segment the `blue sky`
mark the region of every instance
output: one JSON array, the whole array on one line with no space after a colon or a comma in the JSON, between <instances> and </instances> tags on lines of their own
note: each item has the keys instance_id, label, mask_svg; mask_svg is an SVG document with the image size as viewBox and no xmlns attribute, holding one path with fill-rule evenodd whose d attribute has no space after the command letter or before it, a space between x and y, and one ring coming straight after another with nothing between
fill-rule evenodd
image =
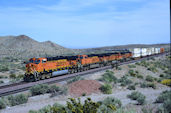
<instances>
[{"instance_id":1,"label":"blue sky","mask_svg":"<svg viewBox=\"0 0 171 113\"><path fill-rule=\"evenodd\" d=\"M169 0L0 0L0 36L15 35L19 35L24 34L36 40L41 42L49 40L65 47L72 48L84 48L95 47L108 46L130 44L138 44L169 43L170 41L170 23Z\"/></svg>"}]
</instances>

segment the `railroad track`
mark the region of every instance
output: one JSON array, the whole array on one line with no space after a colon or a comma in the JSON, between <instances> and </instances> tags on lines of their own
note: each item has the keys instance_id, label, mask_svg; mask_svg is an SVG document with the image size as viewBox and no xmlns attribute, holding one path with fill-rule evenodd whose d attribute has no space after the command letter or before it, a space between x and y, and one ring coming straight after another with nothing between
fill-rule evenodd
<instances>
[{"instance_id":1,"label":"railroad track","mask_svg":"<svg viewBox=\"0 0 171 113\"><path fill-rule=\"evenodd\" d=\"M29 82L29 83L22 81L18 83L11 84L2 86L0 86L0 97L5 96L12 94L18 93L24 91L28 90L31 87L37 84L51 84L63 81L65 81L74 77L78 76L82 76L88 74L89 74L100 71L104 71L104 70L112 68L112 66L104 66L106 67L102 67L89 70L77 73L64 75L62 76L60 76L48 79L42 80L35 82ZM156 57L167 54L168 53L162 53L164 54L159 54L151 56L145 57L140 59L127 61L128 62L123 62L118 65L121 65L128 64L138 62L146 59L151 58L155 56Z\"/></svg>"}]
</instances>

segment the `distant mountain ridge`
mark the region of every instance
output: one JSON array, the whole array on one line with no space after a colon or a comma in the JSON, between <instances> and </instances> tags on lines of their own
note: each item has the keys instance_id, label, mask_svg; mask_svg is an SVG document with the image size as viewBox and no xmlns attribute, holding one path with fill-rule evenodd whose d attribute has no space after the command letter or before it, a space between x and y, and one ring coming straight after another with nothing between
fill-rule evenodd
<instances>
[{"instance_id":1,"label":"distant mountain ridge","mask_svg":"<svg viewBox=\"0 0 171 113\"><path fill-rule=\"evenodd\" d=\"M66 55L81 54L98 53L103 52L108 49L128 49L140 47L161 47L168 48L171 46L168 44L153 44L149 45L143 44L132 44L128 45L112 46L103 47L97 48L79 49L71 49L63 47L57 44L50 41L40 42L37 41L25 35L21 35L17 36L6 36L0 37L0 58L5 57L23 58L40 57L46 57L62 55Z\"/></svg>"}]
</instances>

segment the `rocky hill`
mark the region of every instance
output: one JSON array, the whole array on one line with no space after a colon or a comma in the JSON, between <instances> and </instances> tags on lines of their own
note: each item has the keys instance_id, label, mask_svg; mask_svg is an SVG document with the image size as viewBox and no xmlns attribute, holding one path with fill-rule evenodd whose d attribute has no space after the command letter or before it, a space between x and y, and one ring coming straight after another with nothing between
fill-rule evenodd
<instances>
[{"instance_id":1,"label":"rocky hill","mask_svg":"<svg viewBox=\"0 0 171 113\"><path fill-rule=\"evenodd\" d=\"M54 43L49 41L43 42L39 42L34 40L29 37L24 35L19 35L21 36L10 36L0 37L0 57L14 57L23 58L34 57L53 56L67 54L72 54L74 53L72 49L68 49Z\"/></svg>"}]
</instances>

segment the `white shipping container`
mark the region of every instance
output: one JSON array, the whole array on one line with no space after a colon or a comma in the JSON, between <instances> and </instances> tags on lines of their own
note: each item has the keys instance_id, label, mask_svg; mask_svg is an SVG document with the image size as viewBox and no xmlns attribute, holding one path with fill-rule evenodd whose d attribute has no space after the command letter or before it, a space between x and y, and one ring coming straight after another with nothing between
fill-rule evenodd
<instances>
[{"instance_id":1,"label":"white shipping container","mask_svg":"<svg viewBox=\"0 0 171 113\"><path fill-rule=\"evenodd\" d=\"M132 50L133 58L140 57L141 55L141 49L139 48L135 48Z\"/></svg>"},{"instance_id":2,"label":"white shipping container","mask_svg":"<svg viewBox=\"0 0 171 113\"><path fill-rule=\"evenodd\" d=\"M139 53L134 53L132 57L134 58L141 57L141 54Z\"/></svg>"},{"instance_id":3,"label":"white shipping container","mask_svg":"<svg viewBox=\"0 0 171 113\"><path fill-rule=\"evenodd\" d=\"M151 53L152 55L155 54L155 48L151 48Z\"/></svg>"},{"instance_id":4,"label":"white shipping container","mask_svg":"<svg viewBox=\"0 0 171 113\"><path fill-rule=\"evenodd\" d=\"M155 48L155 50L156 54L160 53L160 48Z\"/></svg>"},{"instance_id":5,"label":"white shipping container","mask_svg":"<svg viewBox=\"0 0 171 113\"><path fill-rule=\"evenodd\" d=\"M147 55L151 55L152 54L151 49L152 48L147 48Z\"/></svg>"},{"instance_id":6,"label":"white shipping container","mask_svg":"<svg viewBox=\"0 0 171 113\"><path fill-rule=\"evenodd\" d=\"M141 48L141 56L147 56L147 48Z\"/></svg>"}]
</instances>

